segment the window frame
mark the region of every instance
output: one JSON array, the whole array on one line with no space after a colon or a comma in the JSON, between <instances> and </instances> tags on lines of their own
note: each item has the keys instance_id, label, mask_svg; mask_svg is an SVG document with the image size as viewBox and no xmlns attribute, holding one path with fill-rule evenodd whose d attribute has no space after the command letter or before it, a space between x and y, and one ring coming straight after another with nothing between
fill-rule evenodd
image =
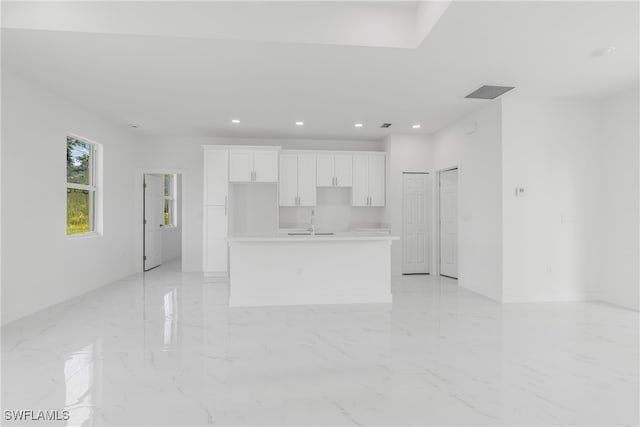
<instances>
[{"instance_id":1,"label":"window frame","mask_svg":"<svg viewBox=\"0 0 640 427\"><path fill-rule=\"evenodd\" d=\"M177 227L177 199L176 194L177 178L177 174L168 174L164 173L163 176L163 183L167 182L165 177L170 176L169 192L169 196L165 195L163 190L163 202L169 201L169 208L168 212L169 216L169 224L164 224L163 222L163 227L168 228L173 228ZM164 202L163 204L163 219L164 217ZM166 188L162 189L166 191Z\"/></svg>"},{"instance_id":2,"label":"window frame","mask_svg":"<svg viewBox=\"0 0 640 427\"><path fill-rule=\"evenodd\" d=\"M80 141L89 145L90 149L88 166L89 172L88 176L89 180L89 184L81 184L68 182L68 170L65 170L65 196L68 189L74 189L88 191L89 197L89 231L80 233L69 234L67 231L68 224L66 223L67 219L68 201L65 199L65 236L70 239L102 236L102 196L101 191L102 187L101 164L101 144L84 137L68 132L67 131L65 139L65 148L67 150L70 138Z\"/></svg>"}]
</instances>

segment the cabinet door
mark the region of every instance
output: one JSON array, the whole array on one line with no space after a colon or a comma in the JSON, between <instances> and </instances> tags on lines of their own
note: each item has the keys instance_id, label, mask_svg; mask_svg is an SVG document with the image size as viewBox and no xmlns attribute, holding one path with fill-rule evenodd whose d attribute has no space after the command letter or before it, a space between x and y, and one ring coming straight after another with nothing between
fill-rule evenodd
<instances>
[{"instance_id":1,"label":"cabinet door","mask_svg":"<svg viewBox=\"0 0 640 427\"><path fill-rule=\"evenodd\" d=\"M204 264L203 268L205 272L227 272L227 260L228 248L226 239L227 235L227 218L225 206L208 206L204 208Z\"/></svg>"},{"instance_id":2,"label":"cabinet door","mask_svg":"<svg viewBox=\"0 0 640 427\"><path fill-rule=\"evenodd\" d=\"M316 156L312 154L300 154L297 156L298 162L298 194L301 207L302 206L316 206Z\"/></svg>"},{"instance_id":3,"label":"cabinet door","mask_svg":"<svg viewBox=\"0 0 640 427\"><path fill-rule=\"evenodd\" d=\"M352 200L352 206L368 206L369 187L368 170L369 164L368 159L368 155L353 155L353 177Z\"/></svg>"},{"instance_id":4,"label":"cabinet door","mask_svg":"<svg viewBox=\"0 0 640 427\"><path fill-rule=\"evenodd\" d=\"M204 205L216 205L223 206L226 202L228 194L228 150L205 150L204 155L205 198Z\"/></svg>"},{"instance_id":5,"label":"cabinet door","mask_svg":"<svg viewBox=\"0 0 640 427\"><path fill-rule=\"evenodd\" d=\"M370 206L376 206L380 207L385 205L385 157L382 155L368 155L369 175L369 186Z\"/></svg>"},{"instance_id":6,"label":"cabinet door","mask_svg":"<svg viewBox=\"0 0 640 427\"><path fill-rule=\"evenodd\" d=\"M341 187L351 187L353 180L353 155L337 154L334 157L334 174L336 178L336 186Z\"/></svg>"},{"instance_id":7,"label":"cabinet door","mask_svg":"<svg viewBox=\"0 0 640 427\"><path fill-rule=\"evenodd\" d=\"M253 152L250 150L230 150L229 155L229 180L232 182L250 182L251 180L253 169Z\"/></svg>"},{"instance_id":8,"label":"cabinet door","mask_svg":"<svg viewBox=\"0 0 640 427\"><path fill-rule=\"evenodd\" d=\"M278 159L279 153L275 150L258 150L254 152L254 177L256 182L278 182Z\"/></svg>"},{"instance_id":9,"label":"cabinet door","mask_svg":"<svg viewBox=\"0 0 640 427\"><path fill-rule=\"evenodd\" d=\"M280 154L280 163L279 167L280 171L279 180L279 206L296 206L296 202L298 185L298 165L297 163L298 159L296 154Z\"/></svg>"},{"instance_id":10,"label":"cabinet door","mask_svg":"<svg viewBox=\"0 0 640 427\"><path fill-rule=\"evenodd\" d=\"M317 157L317 175L316 173L318 187L332 187L334 184L334 156L330 154L318 154Z\"/></svg>"}]
</instances>

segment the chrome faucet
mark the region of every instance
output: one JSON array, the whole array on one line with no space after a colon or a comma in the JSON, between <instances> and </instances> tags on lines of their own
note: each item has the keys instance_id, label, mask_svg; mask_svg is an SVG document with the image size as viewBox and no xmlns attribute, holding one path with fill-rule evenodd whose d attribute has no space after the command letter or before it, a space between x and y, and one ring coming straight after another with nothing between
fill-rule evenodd
<instances>
[{"instance_id":1,"label":"chrome faucet","mask_svg":"<svg viewBox=\"0 0 640 427\"><path fill-rule=\"evenodd\" d=\"M311 235L315 235L315 210L312 209L311 212L310 224L310 228L307 230L311 232Z\"/></svg>"}]
</instances>

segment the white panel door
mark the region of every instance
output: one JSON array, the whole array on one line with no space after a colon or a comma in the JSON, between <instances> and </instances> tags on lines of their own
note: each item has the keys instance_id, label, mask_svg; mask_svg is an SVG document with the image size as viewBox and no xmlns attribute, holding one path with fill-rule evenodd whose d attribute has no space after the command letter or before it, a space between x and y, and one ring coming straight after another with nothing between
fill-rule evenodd
<instances>
[{"instance_id":1,"label":"white panel door","mask_svg":"<svg viewBox=\"0 0 640 427\"><path fill-rule=\"evenodd\" d=\"M440 209L440 274L446 276L454 278L458 278L458 248L457 241L458 215L457 211L458 191L458 169L452 169L454 170L444 171L439 174Z\"/></svg>"},{"instance_id":2,"label":"white panel door","mask_svg":"<svg viewBox=\"0 0 640 427\"><path fill-rule=\"evenodd\" d=\"M278 161L279 153L275 150L258 150L254 152L254 181L259 182L278 182Z\"/></svg>"},{"instance_id":3,"label":"white panel door","mask_svg":"<svg viewBox=\"0 0 640 427\"><path fill-rule=\"evenodd\" d=\"M336 154L334 157L334 175L336 179L336 186L341 187L351 187L353 180L353 155Z\"/></svg>"},{"instance_id":4,"label":"white panel door","mask_svg":"<svg viewBox=\"0 0 640 427\"><path fill-rule=\"evenodd\" d=\"M144 270L147 271L160 265L162 261L162 229L164 222L164 179L163 175L144 175Z\"/></svg>"},{"instance_id":5,"label":"white panel door","mask_svg":"<svg viewBox=\"0 0 640 427\"><path fill-rule=\"evenodd\" d=\"M312 154L298 154L297 158L298 160L298 186L299 206L316 206L316 155Z\"/></svg>"},{"instance_id":6,"label":"white panel door","mask_svg":"<svg viewBox=\"0 0 640 427\"><path fill-rule=\"evenodd\" d=\"M403 211L402 246L403 274L422 274L429 273L429 263L428 236L429 231L427 217L428 219L427 193L428 195L428 175L425 173L403 173Z\"/></svg>"},{"instance_id":7,"label":"white panel door","mask_svg":"<svg viewBox=\"0 0 640 427\"><path fill-rule=\"evenodd\" d=\"M368 206L369 194L369 166L368 155L358 155L353 155L353 177L352 200L352 206Z\"/></svg>"},{"instance_id":8,"label":"white panel door","mask_svg":"<svg viewBox=\"0 0 640 427\"><path fill-rule=\"evenodd\" d=\"M253 169L253 151L249 150L229 150L229 181L234 182L248 182L252 181Z\"/></svg>"},{"instance_id":9,"label":"white panel door","mask_svg":"<svg viewBox=\"0 0 640 427\"><path fill-rule=\"evenodd\" d=\"M227 214L224 206L208 206L204 208L204 236L205 240L204 269L205 272L227 272L227 260L228 248L226 239L228 226L227 221Z\"/></svg>"},{"instance_id":10,"label":"white panel door","mask_svg":"<svg viewBox=\"0 0 640 427\"><path fill-rule=\"evenodd\" d=\"M334 171L334 156L330 154L317 154L317 187L330 187L334 186L334 180L335 176Z\"/></svg>"},{"instance_id":11,"label":"white panel door","mask_svg":"<svg viewBox=\"0 0 640 427\"><path fill-rule=\"evenodd\" d=\"M369 186L370 206L374 206L381 207L385 205L385 157L381 155L369 155L368 161L369 165Z\"/></svg>"},{"instance_id":12,"label":"white panel door","mask_svg":"<svg viewBox=\"0 0 640 427\"><path fill-rule=\"evenodd\" d=\"M205 205L225 205L227 201L229 184L228 181L228 150L204 150L205 164L204 163L205 184Z\"/></svg>"},{"instance_id":13,"label":"white panel door","mask_svg":"<svg viewBox=\"0 0 640 427\"><path fill-rule=\"evenodd\" d=\"M280 158L279 194L279 206L297 206L298 178L298 157L294 154L281 154Z\"/></svg>"}]
</instances>

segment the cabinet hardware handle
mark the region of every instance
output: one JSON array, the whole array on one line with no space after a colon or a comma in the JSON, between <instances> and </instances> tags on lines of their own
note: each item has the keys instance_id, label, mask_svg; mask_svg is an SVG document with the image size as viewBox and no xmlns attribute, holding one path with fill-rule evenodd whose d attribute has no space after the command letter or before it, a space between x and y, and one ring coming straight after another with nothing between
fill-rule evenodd
<instances>
[{"instance_id":1,"label":"cabinet hardware handle","mask_svg":"<svg viewBox=\"0 0 640 427\"><path fill-rule=\"evenodd\" d=\"M225 196L224 209L224 213L226 217L227 215L227 204L228 196Z\"/></svg>"}]
</instances>

